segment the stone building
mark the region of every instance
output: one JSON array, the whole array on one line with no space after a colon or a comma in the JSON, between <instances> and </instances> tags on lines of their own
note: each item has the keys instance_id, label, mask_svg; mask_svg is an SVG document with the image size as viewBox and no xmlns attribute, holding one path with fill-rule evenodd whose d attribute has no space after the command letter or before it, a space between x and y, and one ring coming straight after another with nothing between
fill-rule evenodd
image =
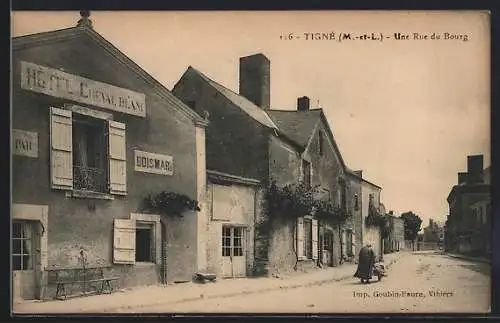
<instances>
[{"instance_id":1,"label":"stone building","mask_svg":"<svg viewBox=\"0 0 500 323\"><path fill-rule=\"evenodd\" d=\"M405 249L404 228L404 220L400 217L394 215L392 211L389 211L388 215L389 229L389 234L384 241L384 253L398 252L399 251Z\"/></svg>"},{"instance_id":2,"label":"stone building","mask_svg":"<svg viewBox=\"0 0 500 323\"><path fill-rule=\"evenodd\" d=\"M315 189L315 193L335 202L341 208L348 210L352 209L345 165L322 109L311 109L308 97L299 98L297 107L293 110L276 110L270 108L270 62L263 54L257 54L240 58L240 90L238 94L211 79L193 67L188 68L171 91L196 112L210 116L210 124L207 130L206 148L207 152L207 167L212 170L259 181L260 185L256 197L256 223L261 223L266 216L263 198L267 185L273 182L280 186L300 183ZM277 273L296 269L338 265L347 250L355 251L356 247L350 244L356 240L351 219L341 226L318 220L314 214L305 214L297 219L289 219L274 215L267 226L272 227L272 234L264 235L262 230L256 230L255 235L254 273ZM353 233L348 237L349 229Z\"/></svg>"},{"instance_id":3,"label":"stone building","mask_svg":"<svg viewBox=\"0 0 500 323\"><path fill-rule=\"evenodd\" d=\"M54 286L47 286L47 269L62 270L69 267L100 266L119 278L119 285L123 287L189 280L198 269L198 222L205 210L186 212L182 218L162 218L158 213L146 213L142 206L146 195L164 191L177 193L194 200L202 198L206 192L204 147L206 121L94 30L88 15L84 15L76 27L12 38L12 139L12 246L14 297L27 299L51 297Z\"/></svg>"},{"instance_id":4,"label":"stone building","mask_svg":"<svg viewBox=\"0 0 500 323\"><path fill-rule=\"evenodd\" d=\"M467 157L467 172L459 172L457 184L453 186L447 198L449 206L449 214L446 221L445 242L445 247L447 251L474 255L489 256L491 253L491 198L490 167L483 169L483 155L472 155Z\"/></svg>"},{"instance_id":5,"label":"stone building","mask_svg":"<svg viewBox=\"0 0 500 323\"><path fill-rule=\"evenodd\" d=\"M381 215L385 215L385 208L381 209L384 206L381 202L381 187L370 182L363 178L361 183L362 199L362 213L363 225L362 227L363 245L371 244L377 258L383 257L383 242L381 228L376 225L372 225L367 222L367 218L369 215L372 207Z\"/></svg>"}]
</instances>

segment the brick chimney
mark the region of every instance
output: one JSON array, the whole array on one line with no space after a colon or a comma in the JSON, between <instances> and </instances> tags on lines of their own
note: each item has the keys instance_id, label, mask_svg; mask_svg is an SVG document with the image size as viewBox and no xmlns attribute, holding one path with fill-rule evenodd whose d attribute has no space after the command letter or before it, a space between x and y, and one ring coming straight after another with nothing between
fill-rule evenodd
<instances>
[{"instance_id":1,"label":"brick chimney","mask_svg":"<svg viewBox=\"0 0 500 323\"><path fill-rule=\"evenodd\" d=\"M256 54L240 58L239 85L239 94L243 96L254 103L258 106L264 109L270 109L270 62L268 58L262 54Z\"/></svg>"},{"instance_id":2,"label":"brick chimney","mask_svg":"<svg viewBox=\"0 0 500 323\"><path fill-rule=\"evenodd\" d=\"M459 172L458 175L458 184L465 183L467 180L468 173L466 172Z\"/></svg>"},{"instance_id":3,"label":"brick chimney","mask_svg":"<svg viewBox=\"0 0 500 323\"><path fill-rule=\"evenodd\" d=\"M483 155L471 155L467 157L467 163L468 183L472 184L473 183L481 183L483 180Z\"/></svg>"},{"instance_id":4,"label":"brick chimney","mask_svg":"<svg viewBox=\"0 0 500 323\"><path fill-rule=\"evenodd\" d=\"M297 110L300 111L308 111L310 108L310 101L309 97L305 96L301 97L300 96L297 100Z\"/></svg>"}]
</instances>

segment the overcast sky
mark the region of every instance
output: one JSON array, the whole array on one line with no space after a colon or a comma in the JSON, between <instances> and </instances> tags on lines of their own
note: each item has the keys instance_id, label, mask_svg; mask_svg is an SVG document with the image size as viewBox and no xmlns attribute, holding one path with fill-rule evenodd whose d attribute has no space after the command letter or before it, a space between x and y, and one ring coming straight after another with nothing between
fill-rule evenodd
<instances>
[{"instance_id":1,"label":"overcast sky","mask_svg":"<svg viewBox=\"0 0 500 323\"><path fill-rule=\"evenodd\" d=\"M273 109L295 109L297 96L310 96L312 106L324 109L344 159L350 168L363 170L364 177L382 187L382 201L388 209L398 213L411 210L422 216L425 225L430 217L443 221L448 211L446 197L457 180L457 172L466 170L466 157L470 154L485 154L485 167L490 164L490 96L489 15L475 12L420 13L370 12L102 12L92 11L91 16L95 30L127 55L170 90L190 64L231 89L238 91L238 57L261 52L271 60L271 105ZM12 32L14 36L72 27L79 18L79 12L14 12L12 16ZM383 41L361 40L339 42L328 40L305 40L304 32L369 34L374 33L392 37L394 33L451 34L465 34L469 40L401 40L387 39ZM279 40L291 32L302 38L293 40Z\"/></svg>"}]
</instances>

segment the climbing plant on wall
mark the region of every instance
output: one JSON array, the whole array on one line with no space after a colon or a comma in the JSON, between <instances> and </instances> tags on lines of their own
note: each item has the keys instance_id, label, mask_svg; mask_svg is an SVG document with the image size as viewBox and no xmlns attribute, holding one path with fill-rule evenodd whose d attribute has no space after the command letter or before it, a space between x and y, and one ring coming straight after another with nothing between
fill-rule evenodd
<instances>
[{"instance_id":1,"label":"climbing plant on wall","mask_svg":"<svg viewBox=\"0 0 500 323\"><path fill-rule=\"evenodd\" d=\"M160 191L162 192L148 194L143 201L143 205L145 210L157 213L165 217L173 216L174 217L182 217L185 211L201 211L198 201L192 199L185 195L173 192Z\"/></svg>"}]
</instances>

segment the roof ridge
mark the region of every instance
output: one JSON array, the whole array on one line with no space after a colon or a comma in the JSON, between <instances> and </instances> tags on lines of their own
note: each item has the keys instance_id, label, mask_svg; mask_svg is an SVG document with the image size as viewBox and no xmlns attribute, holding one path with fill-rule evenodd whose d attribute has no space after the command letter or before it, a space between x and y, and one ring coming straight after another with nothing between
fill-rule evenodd
<instances>
[{"instance_id":1,"label":"roof ridge","mask_svg":"<svg viewBox=\"0 0 500 323\"><path fill-rule=\"evenodd\" d=\"M199 70L190 65L188 69L190 68L206 81L214 87L216 91L221 92L225 97L236 105L251 117L260 123L270 128L274 129L279 130L279 128L274 121L272 117L268 114L266 110L260 107L242 95L236 92L216 81L211 78ZM246 108L241 105L241 103L235 102L226 94L223 93L219 88L226 91L229 91L231 95L233 95L242 100L252 108L259 112L263 114L267 122L260 120L254 115L248 112Z\"/></svg>"}]
</instances>

